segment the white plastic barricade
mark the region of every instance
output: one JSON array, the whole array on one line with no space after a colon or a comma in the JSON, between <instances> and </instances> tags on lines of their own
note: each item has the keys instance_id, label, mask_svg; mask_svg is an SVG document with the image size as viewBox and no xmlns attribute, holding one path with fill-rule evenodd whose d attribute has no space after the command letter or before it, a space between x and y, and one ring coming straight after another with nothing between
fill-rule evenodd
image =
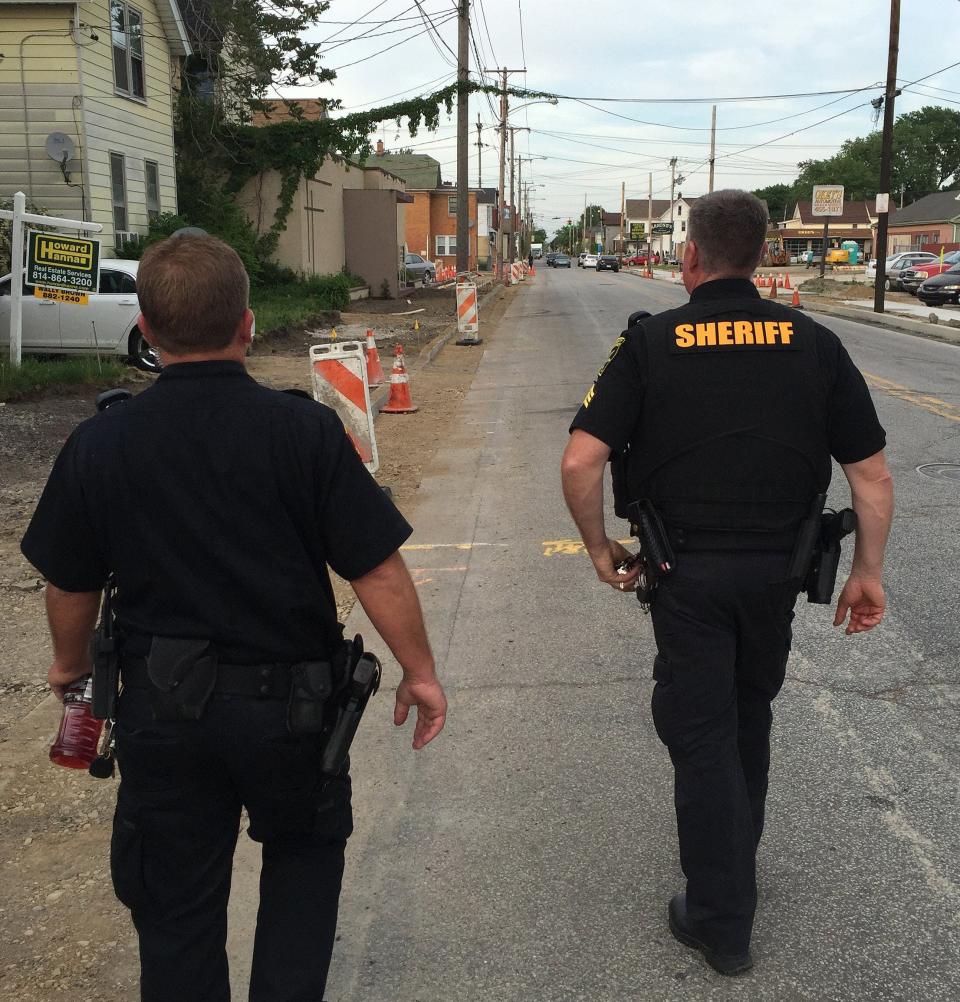
<instances>
[{"instance_id":1,"label":"white plastic barricade","mask_svg":"<svg viewBox=\"0 0 960 1002\"><path fill-rule=\"evenodd\" d=\"M309 353L312 374L314 399L333 408L343 421L347 434L360 457L372 475L379 469L379 458L374 429L374 417L371 410L369 390L366 378L365 345L357 340L311 346Z\"/></svg>"},{"instance_id":2,"label":"white plastic barricade","mask_svg":"<svg viewBox=\"0 0 960 1002\"><path fill-rule=\"evenodd\" d=\"M468 333L476 334L479 328L478 317L477 285L468 283L458 283L456 288L457 298L457 315L458 331L463 334Z\"/></svg>"}]
</instances>

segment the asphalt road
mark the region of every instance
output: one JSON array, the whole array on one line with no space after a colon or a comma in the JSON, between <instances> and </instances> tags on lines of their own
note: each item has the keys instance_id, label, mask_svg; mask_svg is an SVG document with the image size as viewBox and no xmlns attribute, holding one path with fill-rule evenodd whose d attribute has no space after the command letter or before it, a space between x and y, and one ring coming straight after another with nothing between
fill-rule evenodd
<instances>
[{"instance_id":1,"label":"asphalt road","mask_svg":"<svg viewBox=\"0 0 960 1002\"><path fill-rule=\"evenodd\" d=\"M356 819L328 999L332 1002L624 1002L628 1000L955 1000L960 997L960 833L958 818L958 581L960 482L933 480L916 472L920 464L960 462L960 349L844 321L829 321L871 382L888 441L898 506L889 562L887 621L871 635L844 639L823 607L800 605L787 683L775 706L773 779L759 867L760 901L754 940L757 968L738 980L721 979L666 932L666 901L680 886L669 762L649 720L653 635L636 602L597 583L560 496L558 465L569 421L630 310L662 309L684 302L683 288L630 275L542 269L514 298L424 484L408 561L414 571L451 703L448 729L434 745L417 755L389 722L390 688L372 703L354 753ZM838 470L830 500L846 504L845 482Z\"/></svg>"}]
</instances>

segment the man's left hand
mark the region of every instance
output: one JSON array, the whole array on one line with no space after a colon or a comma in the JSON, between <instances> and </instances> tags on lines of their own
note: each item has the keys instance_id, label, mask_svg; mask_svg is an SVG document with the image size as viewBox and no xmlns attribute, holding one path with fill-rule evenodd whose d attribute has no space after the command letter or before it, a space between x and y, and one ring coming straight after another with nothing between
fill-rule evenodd
<instances>
[{"instance_id":1,"label":"man's left hand","mask_svg":"<svg viewBox=\"0 0 960 1002\"><path fill-rule=\"evenodd\" d=\"M639 564L634 565L627 572L622 574L617 571L617 566L625 561L631 560L634 556L620 542L607 538L605 546L594 551L588 551L599 579L619 591L635 591L640 572Z\"/></svg>"}]
</instances>

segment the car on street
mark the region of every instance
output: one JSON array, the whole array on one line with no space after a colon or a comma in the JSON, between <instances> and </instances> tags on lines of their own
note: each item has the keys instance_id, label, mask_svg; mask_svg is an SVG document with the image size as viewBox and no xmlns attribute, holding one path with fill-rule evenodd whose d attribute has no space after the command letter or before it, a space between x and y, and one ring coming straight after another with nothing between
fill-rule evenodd
<instances>
[{"instance_id":1,"label":"car on street","mask_svg":"<svg viewBox=\"0 0 960 1002\"><path fill-rule=\"evenodd\" d=\"M917 291L917 297L924 305L931 306L941 305L949 303L960 305L960 264L956 264L948 270L928 279L921 284Z\"/></svg>"},{"instance_id":2,"label":"car on street","mask_svg":"<svg viewBox=\"0 0 960 1002\"><path fill-rule=\"evenodd\" d=\"M618 273L620 269L620 259L615 255L600 255L595 266L597 271L608 270Z\"/></svg>"},{"instance_id":3,"label":"car on street","mask_svg":"<svg viewBox=\"0 0 960 1002\"><path fill-rule=\"evenodd\" d=\"M571 268L571 259L568 255L561 253L555 254L551 263L551 266L555 268Z\"/></svg>"},{"instance_id":4,"label":"car on street","mask_svg":"<svg viewBox=\"0 0 960 1002\"><path fill-rule=\"evenodd\" d=\"M582 262L582 268L597 268L598 255L587 252L583 257Z\"/></svg>"},{"instance_id":5,"label":"car on street","mask_svg":"<svg viewBox=\"0 0 960 1002\"><path fill-rule=\"evenodd\" d=\"M101 261L98 291L89 294L87 306L36 296L34 287L24 283L22 303L22 353L27 354L90 354L115 355L130 359L135 366L145 371L157 372L160 368L159 358L143 337L137 325L140 310L136 289L136 279L139 262L135 260L106 259ZM11 304L11 274L0 279L0 350L9 350Z\"/></svg>"},{"instance_id":6,"label":"car on street","mask_svg":"<svg viewBox=\"0 0 960 1002\"><path fill-rule=\"evenodd\" d=\"M936 261L937 257L933 253L909 251L887 256L885 270L885 290L894 291L901 289L900 276L902 272L916 265ZM865 273L865 279L869 282L874 282L876 278L877 259L871 259L868 263Z\"/></svg>"},{"instance_id":7,"label":"car on street","mask_svg":"<svg viewBox=\"0 0 960 1002\"><path fill-rule=\"evenodd\" d=\"M404 269L410 282L420 280L426 285L436 281L436 269L433 263L414 253L406 253L404 260Z\"/></svg>"},{"instance_id":8,"label":"car on street","mask_svg":"<svg viewBox=\"0 0 960 1002\"><path fill-rule=\"evenodd\" d=\"M900 272L899 279L902 288L912 294L916 295L919 288L926 280L947 271L955 265L960 263L960 251L952 251L944 256L942 265L938 256L934 261L914 265Z\"/></svg>"},{"instance_id":9,"label":"car on street","mask_svg":"<svg viewBox=\"0 0 960 1002\"><path fill-rule=\"evenodd\" d=\"M580 252L578 256L578 267L583 267L583 262L587 256L587 252Z\"/></svg>"},{"instance_id":10,"label":"car on street","mask_svg":"<svg viewBox=\"0 0 960 1002\"><path fill-rule=\"evenodd\" d=\"M624 266L637 266L641 267L647 265L647 255L635 254L624 258L622 262Z\"/></svg>"}]
</instances>

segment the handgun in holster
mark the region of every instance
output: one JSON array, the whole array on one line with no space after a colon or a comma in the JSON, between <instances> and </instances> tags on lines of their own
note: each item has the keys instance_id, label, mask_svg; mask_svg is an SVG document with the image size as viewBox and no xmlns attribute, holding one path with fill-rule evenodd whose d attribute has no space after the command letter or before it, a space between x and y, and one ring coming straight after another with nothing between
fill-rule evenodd
<instances>
[{"instance_id":1,"label":"handgun in holster","mask_svg":"<svg viewBox=\"0 0 960 1002\"><path fill-rule=\"evenodd\" d=\"M357 635L353 644L352 655L348 662L348 674L345 686L340 690L331 709L335 712L333 726L323 745L321 767L323 773L332 776L340 772L346 760L361 719L370 698L378 690L382 674L381 662L372 654L363 650L362 638Z\"/></svg>"},{"instance_id":2,"label":"handgun in holster","mask_svg":"<svg viewBox=\"0 0 960 1002\"><path fill-rule=\"evenodd\" d=\"M105 586L101 605L100 619L92 640L91 646L93 669L91 710L93 717L102 720L111 720L115 718L120 674L120 655L114 620L113 605L116 585L112 575Z\"/></svg>"},{"instance_id":3,"label":"handgun in holster","mask_svg":"<svg viewBox=\"0 0 960 1002\"><path fill-rule=\"evenodd\" d=\"M857 529L857 517L852 509L846 508L839 511L822 512L820 519L820 529L818 541L804 586L809 604L831 604L836 581L841 550L840 541Z\"/></svg>"},{"instance_id":4,"label":"handgun in holster","mask_svg":"<svg viewBox=\"0 0 960 1002\"><path fill-rule=\"evenodd\" d=\"M638 538L640 546L639 559L642 566L636 589L637 598L644 610L648 612L660 578L671 573L676 563L674 552L661 518L650 499L642 499L631 503L626 507L631 525L631 534Z\"/></svg>"}]
</instances>

